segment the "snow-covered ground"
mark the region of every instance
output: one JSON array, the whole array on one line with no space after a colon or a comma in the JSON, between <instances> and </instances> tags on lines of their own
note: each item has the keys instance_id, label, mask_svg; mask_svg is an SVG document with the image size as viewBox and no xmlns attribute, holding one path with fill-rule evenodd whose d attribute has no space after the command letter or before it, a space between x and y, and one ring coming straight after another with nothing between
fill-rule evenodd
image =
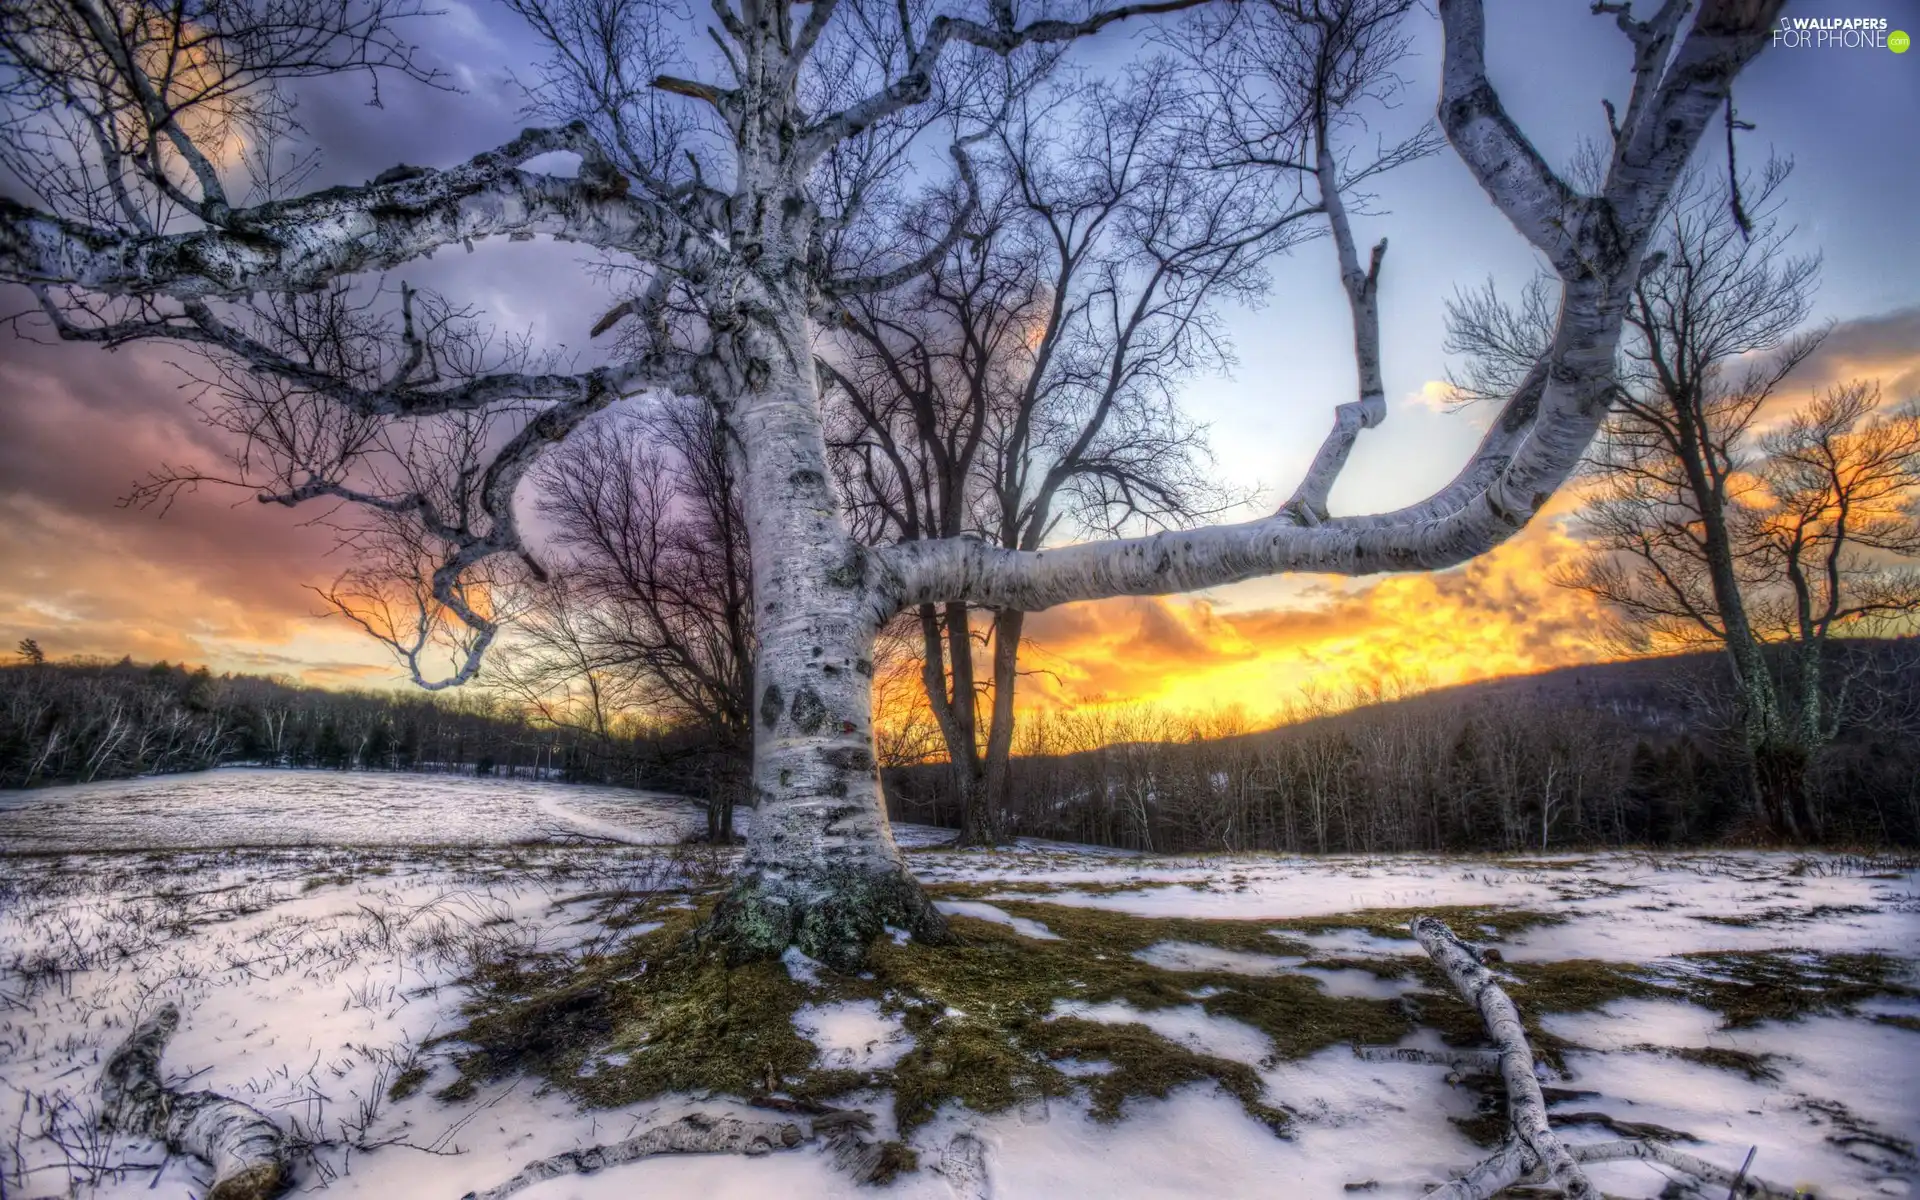
<instances>
[{"instance_id":1,"label":"snow-covered ground","mask_svg":"<svg viewBox=\"0 0 1920 1200\"><path fill-rule=\"evenodd\" d=\"M675 842L704 825L704 809L681 798L614 788L427 774L228 768L211 771L23 791L0 791L0 848L16 851L315 845L495 844L581 837L641 843Z\"/></svg>"},{"instance_id":2,"label":"snow-covered ground","mask_svg":"<svg viewBox=\"0 0 1920 1200\"><path fill-rule=\"evenodd\" d=\"M697 810L666 799L543 784L288 772L223 773L0 797L0 848L57 851L0 858L0 1190L10 1197L82 1196L179 1198L202 1194L192 1165L96 1132L92 1087L106 1053L162 1002L177 1001L185 1019L164 1060L175 1080L245 1098L308 1143L299 1186L345 1197L456 1197L500 1183L533 1158L610 1141L686 1111L762 1115L724 1101L689 1096L584 1113L565 1097L510 1079L452 1103L433 1096L456 1077L434 1035L461 1025L459 971L479 943L586 953L610 935L586 918L596 893L673 889L716 862L712 853L649 845L507 845L561 834L655 843L699 824ZM818 1146L756 1158L666 1157L532 1186L527 1200L625 1200L626 1196L1185 1197L1412 1195L1483 1156L1448 1118L1472 1114L1475 1099L1435 1065L1362 1062L1340 1045L1295 1062L1276 1059L1262 1031L1185 1004L1152 1010L1066 1001L1055 1015L1146 1024L1174 1042L1255 1067L1272 1102L1298 1114L1290 1141L1275 1136L1211 1083L1128 1104L1124 1121L1098 1124L1080 1100L1041 1101L991 1117L952 1107L911 1136L923 1167L880 1189L857 1187ZM1528 861L1421 858L1134 857L1036 844L1001 853L916 851L924 878L987 885L949 908L1043 938L1054 931L998 906L1036 900L1156 916L1275 920L1450 904L1526 908L1567 918L1514 933L1500 944L1515 964L1593 958L1635 962L1716 950L1882 951L1920 961L1920 873L1909 865L1835 857L1746 854L1557 856ZM1692 1134L1688 1152L1734 1167L1753 1149L1755 1174L1833 1198L1913 1194L1920 1175L1901 1147L1920 1140L1920 1002L1878 998L1857 1013L1723 1030L1717 1013L1675 1000L1618 1000L1592 1013L1546 1016L1543 1026L1571 1043L1559 1112L1594 1111ZM912 1048L909 1035L875 1004L822 999L795 1016L827 1066L887 1067ZM1169 941L1140 955L1163 969L1256 974L1306 969L1332 995L1396 996L1405 985L1364 971L1309 968L1278 939L1272 956ZM1337 927L1286 935L1324 957L1380 958L1418 953L1413 942ZM1658 1197L1668 1181L1656 1167L1628 1163L1595 1170L1610 1195ZM1775 1077L1750 1078L1674 1050L1764 1053ZM983 1169L956 1147L984 1147ZM104 847L190 847L135 854ZM426 1075L399 1100L389 1089ZM1407 1044L1440 1047L1429 1030ZM1611 1135L1569 1126L1571 1139Z\"/></svg>"},{"instance_id":3,"label":"snow-covered ground","mask_svg":"<svg viewBox=\"0 0 1920 1200\"><path fill-rule=\"evenodd\" d=\"M538 841L598 840L632 844L673 844L705 828L705 807L678 796L620 788L442 774L389 773L236 767L193 773L30 790L0 790L0 852L164 849L251 846L358 846L507 844ZM953 831L921 826L898 826L895 833L904 846L926 846L952 839ZM736 809L736 825L743 833L751 828L752 810Z\"/></svg>"}]
</instances>

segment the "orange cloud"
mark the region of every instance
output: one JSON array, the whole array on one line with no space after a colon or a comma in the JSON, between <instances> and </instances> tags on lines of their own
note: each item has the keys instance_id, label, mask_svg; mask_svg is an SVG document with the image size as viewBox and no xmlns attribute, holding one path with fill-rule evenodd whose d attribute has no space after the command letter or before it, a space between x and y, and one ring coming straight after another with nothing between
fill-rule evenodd
<instances>
[{"instance_id":1,"label":"orange cloud","mask_svg":"<svg viewBox=\"0 0 1920 1200\"><path fill-rule=\"evenodd\" d=\"M1422 689L1606 658L1604 614L1591 598L1556 587L1548 579L1554 564L1577 552L1577 542L1549 517L1490 554L1453 571L1351 580L1335 577L1311 580L1296 604L1253 606L1219 597L1128 599L1065 606L1030 617L1026 628L1033 645L1024 658L1033 674L1021 683L1024 706L1031 710L1126 701L1146 701L1178 708L1236 707L1271 720L1310 696L1335 698L1393 688Z\"/></svg>"}]
</instances>

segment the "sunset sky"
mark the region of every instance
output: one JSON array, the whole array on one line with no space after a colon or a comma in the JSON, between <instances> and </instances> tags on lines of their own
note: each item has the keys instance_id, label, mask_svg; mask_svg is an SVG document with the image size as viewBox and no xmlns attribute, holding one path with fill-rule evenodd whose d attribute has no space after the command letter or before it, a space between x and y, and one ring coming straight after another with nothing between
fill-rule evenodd
<instances>
[{"instance_id":1,"label":"sunset sky","mask_svg":"<svg viewBox=\"0 0 1920 1200\"><path fill-rule=\"evenodd\" d=\"M149 345L118 351L32 343L0 328L0 640L35 637L49 654L183 660L225 670L281 673L328 686L395 686L400 675L377 646L322 610L314 591L346 566L311 516L212 491L185 496L164 516L116 505L135 479L163 465L214 465L222 448L196 421L175 362L188 352ZM1290 576L1191 596L1067 606L1031 617L1035 703L1147 700L1186 708L1235 703L1258 715L1279 710L1309 685L1332 692L1372 677L1435 685L1586 660L1604 653L1597 614L1586 600L1546 584L1547 569L1571 550L1564 497L1520 537L1484 559L1445 574L1353 580ZM1920 51L1770 50L1739 79L1743 162L1760 164L1769 148L1796 161L1785 212L1800 250L1824 256L1817 312L1835 331L1792 384L1797 392L1856 377L1876 377L1893 397L1920 396L1920 159L1912 148L1920 102ZM1531 254L1448 151L1384 179L1374 215L1355 220L1360 240L1391 239L1381 290L1389 421L1363 438L1332 500L1335 512L1373 511L1413 501L1447 481L1469 454L1485 414L1444 411L1443 305L1456 291L1491 279L1514 293L1536 269ZM1184 402L1210 429L1220 479L1262 489L1260 512L1289 493L1354 384L1349 329L1328 243L1318 241L1278 264L1266 304L1230 315L1238 362L1229 374L1192 379ZM335 81L302 90L300 118L327 158L317 185L365 180L398 162L444 166L506 141L523 123L506 71L526 72L538 50L503 9L451 0L447 14L416 33L466 90L458 96L384 83L384 109L366 107L365 82ZM1550 160L1565 161L1584 137L1605 136L1600 97L1624 95L1629 57L1624 39L1583 0L1489 0L1490 63L1509 110ZM545 344L580 344L607 302L566 247L496 241L407 270L407 282L440 289L482 308L504 329L531 329ZM1418 13L1406 103L1376 128L1388 140L1427 119L1438 87L1438 21ZM1920 33L1920 0L1797 0L1789 13L1881 17ZM1138 34L1117 34L1081 50L1091 67L1122 61L1139 49ZM25 293L7 292L6 313L26 307Z\"/></svg>"}]
</instances>

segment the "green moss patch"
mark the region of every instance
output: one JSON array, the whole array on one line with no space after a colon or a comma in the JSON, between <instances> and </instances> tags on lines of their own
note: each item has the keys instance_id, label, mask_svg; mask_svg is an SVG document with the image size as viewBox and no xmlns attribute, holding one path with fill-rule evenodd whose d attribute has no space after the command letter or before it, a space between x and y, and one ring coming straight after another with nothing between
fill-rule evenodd
<instances>
[{"instance_id":1,"label":"green moss patch","mask_svg":"<svg viewBox=\"0 0 1920 1200\"><path fill-rule=\"evenodd\" d=\"M1171 971L1139 961L1134 952L1167 940L1272 954L1298 948L1268 933L1271 922L1152 919L1068 906L1006 901L1006 911L1047 923L1060 940L1029 939L995 923L954 916L955 944L879 941L859 975L822 970L818 988L798 983L777 960L733 964L689 938L716 898L682 909L657 894L630 904L594 897L620 925L662 920L659 928L622 939L608 952L576 960L553 954L510 956L478 966L465 981L474 991L466 1028L448 1038L470 1046L455 1058L461 1076L442 1096L471 1095L478 1082L524 1071L593 1105L620 1106L672 1091L819 1102L865 1087L892 1090L903 1136L953 1102L988 1114L1037 1099L1084 1092L1099 1119L1116 1119L1133 1097L1161 1098L1183 1085L1212 1082L1237 1099L1250 1116L1278 1132L1287 1128L1287 1113L1265 1098L1257 1071L1246 1064L1195 1052L1138 1024L1110 1024L1054 1014L1062 1001L1122 1002L1144 1011L1195 1004L1263 1031L1278 1058L1297 1058L1340 1043L1391 1044L1414 1028L1404 1007L1387 1001L1330 997L1310 976ZM916 1045L894 1068L875 1071L823 1070L815 1047L792 1024L803 1004L868 999L899 1018ZM1097 1064L1097 1074L1072 1069L1071 1063Z\"/></svg>"},{"instance_id":2,"label":"green moss patch","mask_svg":"<svg viewBox=\"0 0 1920 1200\"><path fill-rule=\"evenodd\" d=\"M1778 1056L1762 1053L1755 1053L1720 1047L1666 1047L1642 1046L1637 1049L1653 1050L1694 1064L1738 1073L1755 1082L1769 1082L1778 1080L1780 1074L1772 1065Z\"/></svg>"},{"instance_id":3,"label":"green moss patch","mask_svg":"<svg viewBox=\"0 0 1920 1200\"><path fill-rule=\"evenodd\" d=\"M1307 934L1321 934L1344 930L1357 930L1382 939L1413 940L1409 925L1416 916L1428 915L1446 922L1458 935L1470 941L1504 940L1527 930L1561 924L1570 919L1564 914L1514 907L1460 906L1436 906L1421 908L1379 908L1318 917L1291 918L1267 922L1271 928Z\"/></svg>"},{"instance_id":4,"label":"green moss patch","mask_svg":"<svg viewBox=\"0 0 1920 1200\"><path fill-rule=\"evenodd\" d=\"M1875 998L1920 996L1909 983L1910 967L1905 961L1880 952L1822 954L1813 951L1770 950L1689 954L1674 959L1675 969L1666 972L1665 982L1680 997L1721 1014L1726 1028L1740 1028L1771 1020L1791 1021L1808 1015L1853 1015L1861 1003Z\"/></svg>"},{"instance_id":5,"label":"green moss patch","mask_svg":"<svg viewBox=\"0 0 1920 1200\"><path fill-rule=\"evenodd\" d=\"M950 943L880 939L856 974L821 968L817 985L796 981L778 960L729 964L721 949L691 936L719 900L717 891L686 900L669 894L590 897L612 931L589 955L511 953L476 965L465 981L473 992L455 1061L461 1076L442 1096L471 1095L479 1082L511 1073L528 1073L593 1105L623 1106L666 1093L718 1094L789 1107L815 1105L861 1090L890 1090L902 1140L951 1103L989 1114L1038 1100L1083 1094L1096 1120L1119 1120L1133 1099L1165 1097L1180 1087L1212 1084L1237 1100L1249 1116L1284 1136L1290 1115L1263 1087L1256 1067L1183 1047L1141 1023L1101 1023L1061 1008L1062 1002L1120 1003L1144 1013L1189 1005L1264 1033L1275 1060L1294 1060L1336 1045L1390 1045L1423 1026L1456 1045L1485 1045L1482 1022L1423 957L1359 955L1310 960L1317 966L1420 979L1420 988L1396 1000L1330 996L1312 976L1289 971L1258 975L1168 969L1139 960L1138 953L1162 942L1190 942L1232 951L1309 956L1312 948L1286 934L1349 929L1400 939L1415 910L1377 910L1285 921L1152 918L1030 899L995 900L1007 914L1043 923L1058 939L1027 938L998 923L954 915ZM1544 1013L1593 1011L1619 999L1680 999L1712 1009L1731 1027L1825 1012L1851 1012L1871 997L1913 995L1904 963L1887 955L1766 952L1689 955L1642 965L1591 960L1499 964L1541 1058L1556 1065L1571 1046L1538 1027ZM915 1046L888 1070L833 1070L793 1024L805 1004L868 1000L901 1022ZM1433 910L1471 939L1503 938L1562 918L1533 910L1472 907ZM1764 1056L1680 1047L1663 1053L1759 1079L1772 1077ZM1462 1129L1476 1138L1498 1138L1506 1125L1496 1087ZM890 1169L912 1169L904 1145Z\"/></svg>"}]
</instances>

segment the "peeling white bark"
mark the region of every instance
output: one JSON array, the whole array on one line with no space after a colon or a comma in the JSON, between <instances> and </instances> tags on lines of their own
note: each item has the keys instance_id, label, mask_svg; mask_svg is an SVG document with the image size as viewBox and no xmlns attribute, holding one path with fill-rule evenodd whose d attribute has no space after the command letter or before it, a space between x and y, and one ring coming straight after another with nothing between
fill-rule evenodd
<instances>
[{"instance_id":1,"label":"peeling white bark","mask_svg":"<svg viewBox=\"0 0 1920 1200\"><path fill-rule=\"evenodd\" d=\"M503 1200L533 1185L564 1176L592 1174L606 1168L665 1154L706 1154L721 1153L757 1156L793 1148L808 1140L798 1125L788 1123L748 1122L735 1117L715 1117L694 1113L611 1145L567 1152L531 1162L512 1178L485 1191L469 1192L461 1200Z\"/></svg>"},{"instance_id":2,"label":"peeling white bark","mask_svg":"<svg viewBox=\"0 0 1920 1200\"><path fill-rule=\"evenodd\" d=\"M159 1140L172 1152L198 1158L210 1166L214 1179L206 1200L266 1200L283 1192L292 1182L284 1134L267 1117L246 1104L212 1092L183 1093L167 1088L160 1077L160 1059L180 1020L177 1008L169 1003L136 1028L108 1060L101 1079L103 1102L102 1125L110 1131Z\"/></svg>"},{"instance_id":3,"label":"peeling white bark","mask_svg":"<svg viewBox=\"0 0 1920 1200\"><path fill-rule=\"evenodd\" d=\"M944 935L944 922L921 895L890 832L878 783L872 728L873 622L868 598L868 550L848 537L829 473L809 333L803 318L753 333L741 348L743 363L771 374L761 389L740 401L730 421L743 446L746 513L755 593L754 783L757 813L743 881L719 913L719 933L740 954L777 954L789 943L839 969L853 969L868 942L889 923L934 940Z\"/></svg>"},{"instance_id":4,"label":"peeling white bark","mask_svg":"<svg viewBox=\"0 0 1920 1200\"><path fill-rule=\"evenodd\" d=\"M1627 1140L1579 1145L1562 1144L1552 1129L1518 1010L1476 953L1437 918L1422 916L1410 923L1413 934L1460 995L1480 1014L1498 1051L1477 1059L1470 1050L1457 1055L1401 1050L1358 1052L1369 1060L1437 1061L1453 1065L1485 1064L1491 1057L1506 1086L1511 1136L1500 1148L1465 1174L1428 1194L1443 1200L1490 1200L1514 1184L1549 1185L1566 1197L1596 1197L1600 1195L1580 1168L1584 1164L1634 1159L1658 1163L1708 1183L1731 1188L1730 1197L1788 1200L1794 1194L1651 1140Z\"/></svg>"},{"instance_id":5,"label":"peeling white bark","mask_svg":"<svg viewBox=\"0 0 1920 1200\"><path fill-rule=\"evenodd\" d=\"M1543 1164L1549 1179L1564 1195L1580 1200L1599 1195L1552 1130L1547 1118L1545 1101L1534 1071L1534 1061L1517 1009L1479 958L1440 920L1422 916L1411 923L1414 936L1464 999L1478 1011L1499 1053L1500 1071L1508 1094L1510 1123L1515 1137L1535 1162Z\"/></svg>"}]
</instances>

